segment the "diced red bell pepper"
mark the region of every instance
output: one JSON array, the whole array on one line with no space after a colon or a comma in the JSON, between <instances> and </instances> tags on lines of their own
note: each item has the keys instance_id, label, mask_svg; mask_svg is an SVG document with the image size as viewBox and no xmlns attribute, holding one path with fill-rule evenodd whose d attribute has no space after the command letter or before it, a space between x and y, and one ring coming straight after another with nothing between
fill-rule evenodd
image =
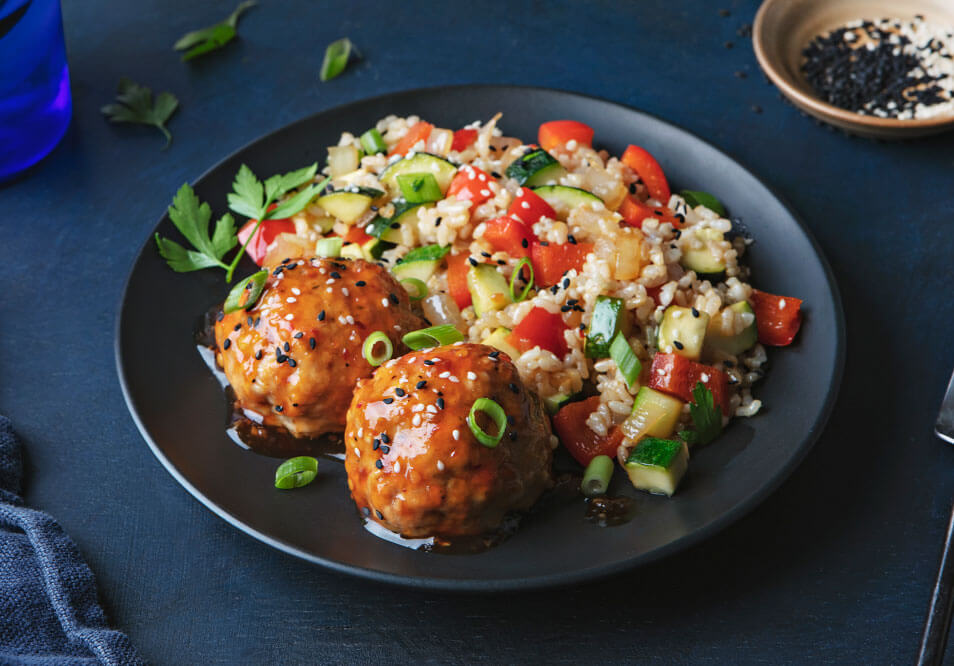
<instances>
[{"instance_id":1,"label":"diced red bell pepper","mask_svg":"<svg viewBox=\"0 0 954 666\"><path fill-rule=\"evenodd\" d=\"M363 228L355 226L351 226L343 239L346 243L356 243L362 245L373 238L373 237L366 233Z\"/></svg>"},{"instance_id":2,"label":"diced red bell pepper","mask_svg":"<svg viewBox=\"0 0 954 666\"><path fill-rule=\"evenodd\" d=\"M295 233L295 223L289 219L266 219L261 225L246 247L246 253L255 263L261 266L266 256L268 247L274 240L277 235L284 233ZM243 244L251 235L258 221L253 219L247 222L239 231L237 235L239 245Z\"/></svg>"},{"instance_id":3,"label":"diced red bell pepper","mask_svg":"<svg viewBox=\"0 0 954 666\"><path fill-rule=\"evenodd\" d=\"M650 196L665 205L670 199L671 191L664 173L657 160L647 151L639 146L629 145L621 157L621 161L635 171L648 189Z\"/></svg>"},{"instance_id":4,"label":"diced red bell pepper","mask_svg":"<svg viewBox=\"0 0 954 666\"><path fill-rule=\"evenodd\" d=\"M565 273L572 269L581 270L588 254L593 251L593 243L561 244L538 242L531 244L531 259L534 269L535 283L539 286L546 287L551 286L560 281Z\"/></svg>"},{"instance_id":5,"label":"diced red bell pepper","mask_svg":"<svg viewBox=\"0 0 954 666\"><path fill-rule=\"evenodd\" d=\"M585 467L598 455L606 455L615 460L617 454L617 450L623 438L623 434L619 427L614 427L604 436L600 436L587 426L586 421L591 413L598 408L600 400L599 396L594 396L585 400L568 404L561 408L552 418L553 428L561 443L578 463Z\"/></svg>"},{"instance_id":6,"label":"diced red bell pepper","mask_svg":"<svg viewBox=\"0 0 954 666\"><path fill-rule=\"evenodd\" d=\"M669 222L675 229L684 227L684 221L674 215L672 210L665 206L651 206L640 201L632 195L626 195L618 210L626 224L640 228L645 218L656 218L660 223Z\"/></svg>"},{"instance_id":7,"label":"diced red bell pepper","mask_svg":"<svg viewBox=\"0 0 954 666\"><path fill-rule=\"evenodd\" d=\"M758 339L760 343L772 346L785 346L791 343L799 330L801 322L801 309L802 300L797 298L780 296L764 292L753 290L748 300L754 311L758 334Z\"/></svg>"},{"instance_id":8,"label":"diced red bell pepper","mask_svg":"<svg viewBox=\"0 0 954 666\"><path fill-rule=\"evenodd\" d=\"M543 199L528 188L524 187L518 190L516 198L511 203L507 211L508 214L518 219L528 226L532 226L542 217L547 217L552 219L556 219L557 215L553 208Z\"/></svg>"},{"instance_id":9,"label":"diced red bell pepper","mask_svg":"<svg viewBox=\"0 0 954 666\"><path fill-rule=\"evenodd\" d=\"M471 305L472 301L472 297L467 284L467 274L469 266L468 257L467 253L449 254L446 258L448 265L447 279L448 291L451 297L461 310Z\"/></svg>"},{"instance_id":10,"label":"diced red bell pepper","mask_svg":"<svg viewBox=\"0 0 954 666\"><path fill-rule=\"evenodd\" d=\"M714 402L724 414L728 415L728 379L726 373L717 368L696 362L677 354L656 353L650 370L649 387L677 397L687 402L695 401L692 392L698 382L702 382L712 393Z\"/></svg>"},{"instance_id":11,"label":"diced red bell pepper","mask_svg":"<svg viewBox=\"0 0 954 666\"><path fill-rule=\"evenodd\" d=\"M563 333L567 328L560 315L552 313L541 307L535 307L514 327L508 338L509 342L522 352L527 351L538 346L553 353L562 360L568 349Z\"/></svg>"},{"instance_id":12,"label":"diced red bell pepper","mask_svg":"<svg viewBox=\"0 0 954 666\"><path fill-rule=\"evenodd\" d=\"M512 257L529 257L531 253L531 247L536 241L536 237L529 227L507 215L487 221L483 238L496 250L505 252Z\"/></svg>"},{"instance_id":13,"label":"diced red bell pepper","mask_svg":"<svg viewBox=\"0 0 954 666\"><path fill-rule=\"evenodd\" d=\"M493 194L489 187L489 183L492 179L488 174L479 168L467 165L461 168L451 182L447 192L447 196L454 196L459 200L470 200L473 206L477 206L492 198Z\"/></svg>"},{"instance_id":14,"label":"diced red bell pepper","mask_svg":"<svg viewBox=\"0 0 954 666\"><path fill-rule=\"evenodd\" d=\"M476 142L478 135L478 131L475 129L466 128L454 131L452 146L452 150L460 152L464 150Z\"/></svg>"},{"instance_id":15,"label":"diced red bell pepper","mask_svg":"<svg viewBox=\"0 0 954 666\"><path fill-rule=\"evenodd\" d=\"M540 145L544 150L549 151L558 146L564 145L571 140L575 140L578 144L592 147L592 142L594 135L594 129L585 124L577 121L567 120L557 120L541 124L538 131L538 138Z\"/></svg>"},{"instance_id":16,"label":"diced red bell pepper","mask_svg":"<svg viewBox=\"0 0 954 666\"><path fill-rule=\"evenodd\" d=\"M421 121L410 127L407 132L389 152L389 156L397 154L404 155L419 141L427 141L434 126L429 123Z\"/></svg>"}]
</instances>

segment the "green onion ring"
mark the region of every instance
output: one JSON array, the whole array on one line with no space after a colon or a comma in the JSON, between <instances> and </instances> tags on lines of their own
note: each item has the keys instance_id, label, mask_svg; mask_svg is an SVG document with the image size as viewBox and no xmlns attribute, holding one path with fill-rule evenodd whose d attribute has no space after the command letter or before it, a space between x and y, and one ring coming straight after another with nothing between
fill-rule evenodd
<instances>
[{"instance_id":1,"label":"green onion ring","mask_svg":"<svg viewBox=\"0 0 954 666\"><path fill-rule=\"evenodd\" d=\"M511 276L509 284L509 290L511 298L514 303L518 303L526 299L530 292L534 283L534 272L532 264L528 258L524 257L517 264ZM530 272L530 277L519 296L515 292L515 282L517 277L521 275L524 266L528 267Z\"/></svg>"},{"instance_id":2,"label":"green onion ring","mask_svg":"<svg viewBox=\"0 0 954 666\"><path fill-rule=\"evenodd\" d=\"M507 424L506 414L501 406L491 398L479 398L474 401L467 418L467 423L476 439L483 445L489 448L496 448L503 437ZM492 419L498 427L495 437L485 432L477 423L476 416L478 412L482 412Z\"/></svg>"},{"instance_id":3,"label":"green onion ring","mask_svg":"<svg viewBox=\"0 0 954 666\"><path fill-rule=\"evenodd\" d=\"M251 275L235 285L230 292L224 303L223 310L226 314L242 309L250 310L257 302L264 288L264 285L269 273L263 270ZM248 295L243 303L242 296L247 291Z\"/></svg>"},{"instance_id":4,"label":"green onion ring","mask_svg":"<svg viewBox=\"0 0 954 666\"><path fill-rule=\"evenodd\" d=\"M604 495L607 490L614 471L613 459L606 455L598 455L593 458L587 466L584 473L581 485L581 491L587 497L593 497Z\"/></svg>"},{"instance_id":5,"label":"green onion ring","mask_svg":"<svg viewBox=\"0 0 954 666\"><path fill-rule=\"evenodd\" d=\"M405 287L411 301L420 301L428 295L428 290L426 284L418 278L409 277L400 280L400 284ZM410 285L411 289L408 288Z\"/></svg>"},{"instance_id":6,"label":"green onion ring","mask_svg":"<svg viewBox=\"0 0 954 666\"><path fill-rule=\"evenodd\" d=\"M622 332L618 332L610 346L610 356L616 364L628 387L632 388L637 381L642 369L642 365L637 356L636 356Z\"/></svg>"},{"instance_id":7,"label":"green onion ring","mask_svg":"<svg viewBox=\"0 0 954 666\"><path fill-rule=\"evenodd\" d=\"M463 334L450 324L443 324L445 325L434 326L410 332L403 336L402 340L406 346L415 351L427 348L452 344L464 340Z\"/></svg>"},{"instance_id":8,"label":"green onion ring","mask_svg":"<svg viewBox=\"0 0 954 666\"><path fill-rule=\"evenodd\" d=\"M366 338L363 344L362 352L364 357L370 365L376 367L391 359L393 352L393 346L390 340L383 331L375 331ZM384 345L384 351L380 354L374 354L374 347L380 343Z\"/></svg>"},{"instance_id":9,"label":"green onion ring","mask_svg":"<svg viewBox=\"0 0 954 666\"><path fill-rule=\"evenodd\" d=\"M275 487L279 489L291 489L307 485L313 481L317 474L318 462L316 458L308 456L298 456L290 459L282 463L277 469L275 475Z\"/></svg>"}]
</instances>

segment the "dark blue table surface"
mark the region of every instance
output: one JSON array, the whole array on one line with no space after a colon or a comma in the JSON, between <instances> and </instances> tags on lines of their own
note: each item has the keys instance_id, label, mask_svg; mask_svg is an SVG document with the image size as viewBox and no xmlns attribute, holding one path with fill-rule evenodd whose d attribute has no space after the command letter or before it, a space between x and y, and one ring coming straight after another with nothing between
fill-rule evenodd
<instances>
[{"instance_id":1,"label":"dark blue table surface","mask_svg":"<svg viewBox=\"0 0 954 666\"><path fill-rule=\"evenodd\" d=\"M932 424L954 360L951 329L954 324L954 135L890 144L852 138L815 124L782 101L759 72L749 41L736 31L755 16L756 0L643 0L639 2L383 3L377 4L263 0L240 24L241 39L222 52L191 65L181 64L169 47L183 32L217 21L231 10L231 2L72 0L63 6L76 113L63 145L27 177L0 189L3 230L0 246L0 411L12 418L28 447L27 500L59 518L96 571L106 612L151 661L161 664L407 661L597 661L903 663L913 659L954 488L954 451L932 437ZM313 112L383 92L467 81L530 84L580 91L643 109L688 128L739 159L791 201L820 242L838 278L847 315L848 351L845 380L830 423L808 459L767 502L725 532L682 554L612 579L571 589L491 597L461 596L398 589L329 573L266 547L227 525L189 496L155 460L126 412L113 365L114 325L121 288L135 254L177 188L247 141ZM147 128L109 126L99 113L122 75L177 94L183 106L170 125L176 141L163 153L159 134ZM365 59L332 83L317 80L324 45L346 34L360 47Z\"/></svg>"}]
</instances>

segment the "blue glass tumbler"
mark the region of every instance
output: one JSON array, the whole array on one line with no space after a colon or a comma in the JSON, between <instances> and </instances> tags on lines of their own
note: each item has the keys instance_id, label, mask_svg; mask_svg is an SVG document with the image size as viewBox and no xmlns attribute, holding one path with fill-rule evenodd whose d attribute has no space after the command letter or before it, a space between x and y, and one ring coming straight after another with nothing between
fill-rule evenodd
<instances>
[{"instance_id":1,"label":"blue glass tumbler","mask_svg":"<svg viewBox=\"0 0 954 666\"><path fill-rule=\"evenodd\" d=\"M0 181L8 178L39 161L53 149L65 133L71 114L71 97L62 23L60 0L0 0Z\"/></svg>"}]
</instances>

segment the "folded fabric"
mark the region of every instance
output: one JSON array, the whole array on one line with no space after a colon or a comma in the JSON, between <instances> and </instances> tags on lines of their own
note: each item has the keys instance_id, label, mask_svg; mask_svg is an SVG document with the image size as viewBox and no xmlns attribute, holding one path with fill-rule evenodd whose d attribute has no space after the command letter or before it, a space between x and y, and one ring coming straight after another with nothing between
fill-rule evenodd
<instances>
[{"instance_id":1,"label":"folded fabric","mask_svg":"<svg viewBox=\"0 0 954 666\"><path fill-rule=\"evenodd\" d=\"M21 498L22 458L20 444L8 419L0 415L0 664L144 664L125 635L108 627L103 610L98 604L94 578L74 543L48 514L25 507Z\"/></svg>"}]
</instances>

